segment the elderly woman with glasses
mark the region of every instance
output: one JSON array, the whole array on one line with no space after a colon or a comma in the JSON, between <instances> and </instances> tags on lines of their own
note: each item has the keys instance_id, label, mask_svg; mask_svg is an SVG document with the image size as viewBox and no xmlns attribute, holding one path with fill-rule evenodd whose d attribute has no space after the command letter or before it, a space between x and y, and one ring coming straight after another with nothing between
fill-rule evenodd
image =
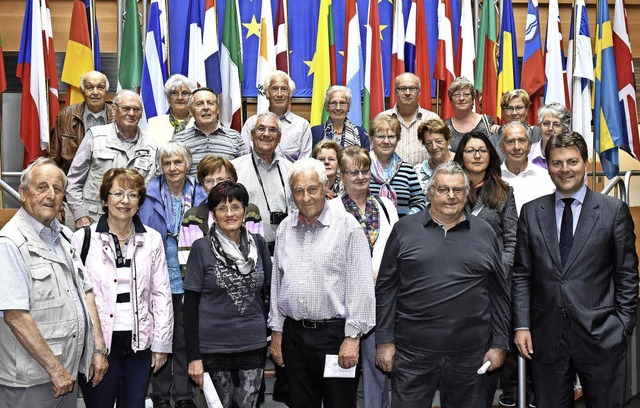
<instances>
[{"instance_id":1,"label":"elderly woman with glasses","mask_svg":"<svg viewBox=\"0 0 640 408\"><path fill-rule=\"evenodd\" d=\"M371 162L371 180L370 187L373 194L382 197L389 198L394 204L400 217L409 214L418 212L426 208L425 198L416 174L410 164L404 161L396 152L396 148L400 139L401 125L397 118L386 115L379 115L372 120L370 127L371 131L370 136L372 148L370 152Z\"/></svg>"},{"instance_id":2,"label":"elderly woman with glasses","mask_svg":"<svg viewBox=\"0 0 640 408\"><path fill-rule=\"evenodd\" d=\"M509 279L514 260L517 224L518 219L513 190L501 177L500 159L496 150L486 135L479 132L473 132L464 136L461 140L455 155L454 159L466 172L470 181L471 187L467 205L468 212L486 221L495 231L502 256L503 268ZM498 370L486 375L483 391L486 392L487 406L491 407L498 381Z\"/></svg>"},{"instance_id":3,"label":"elderly woman with glasses","mask_svg":"<svg viewBox=\"0 0 640 408\"><path fill-rule=\"evenodd\" d=\"M313 147L312 157L317 160L323 162L327 176L327 198L330 199L337 197L342 193L343 187L340 174L339 173L339 162L341 155L341 150L340 146L337 142L328 140L323 140Z\"/></svg>"},{"instance_id":4,"label":"elderly woman with glasses","mask_svg":"<svg viewBox=\"0 0 640 408\"><path fill-rule=\"evenodd\" d=\"M325 98L325 105L330 117L324 124L311 127L313 146L316 146L321 140L325 139L337 142L341 148L352 146L361 146L369 150L370 144L369 139L366 132L363 128L352 123L347 116L350 109L352 94L350 89L344 86L334 85L327 90Z\"/></svg>"},{"instance_id":5,"label":"elderly woman with glasses","mask_svg":"<svg viewBox=\"0 0 640 408\"><path fill-rule=\"evenodd\" d=\"M183 284L178 252L178 237L183 215L188 209L203 202L206 198L205 192L193 177L187 175L192 163L192 155L188 148L172 141L158 149L156 159L158 168L162 168L162 174L153 179L147 187L147 198L140 209L140 216L143 222L160 233L162 237L166 256L173 299L173 305L175 321L173 339L173 350L166 367L151 378L153 406L168 407L172 398L180 408L193 407L193 397L188 377L184 335L182 322Z\"/></svg>"},{"instance_id":6,"label":"elderly woman with glasses","mask_svg":"<svg viewBox=\"0 0 640 408\"><path fill-rule=\"evenodd\" d=\"M184 214L179 234L179 254L180 264L184 272L192 244L198 239L208 235L210 228L214 222L214 218L213 214L210 210L207 202L203 203L187 210ZM228 181L237 182L237 173L232 163L227 159L222 157L209 155L204 157L197 166L197 181L203 188L207 195L218 184L224 181ZM245 219L245 227L252 233L264 236L264 229L263 224L259 210L255 204L249 203Z\"/></svg>"},{"instance_id":7,"label":"elderly woman with glasses","mask_svg":"<svg viewBox=\"0 0 640 408\"><path fill-rule=\"evenodd\" d=\"M193 90L197 88L196 83L190 79L180 74L174 74L165 82L164 93L169 105L169 113L159 112L159 115L148 120L147 129L147 133L157 141L158 148L172 140L174 135L194 125L194 118L189 114L188 104L189 98Z\"/></svg>"},{"instance_id":8,"label":"elderly woman with glasses","mask_svg":"<svg viewBox=\"0 0 640 408\"><path fill-rule=\"evenodd\" d=\"M137 213L146 196L144 179L136 170L116 168L106 171L99 192L104 212L96 224L79 230L73 235L73 244L81 256L90 275L106 348L94 351L108 356L109 367L102 382L95 386L84 377L79 378L86 406L100 408L112 408L116 402L119 407L143 407L152 366L154 372L160 370L172 349L173 317L169 279L162 241L160 234L142 223Z\"/></svg>"},{"instance_id":9,"label":"elderly woman with glasses","mask_svg":"<svg viewBox=\"0 0 640 408\"><path fill-rule=\"evenodd\" d=\"M447 149L450 139L450 128L439 118L436 119L429 119L419 125L417 132L417 136L424 146L429 154L429 158L422 163L417 164L414 168L427 201L428 200L427 187L433 172L440 164L453 160L454 153Z\"/></svg>"},{"instance_id":10,"label":"elderly woman with glasses","mask_svg":"<svg viewBox=\"0 0 640 408\"><path fill-rule=\"evenodd\" d=\"M542 138L538 141L532 144L528 159L533 163L545 169L549 168L544 154L547 141L554 135L558 135L568 131L571 126L571 113L564 105L557 103L551 103L538 108L538 121L542 134Z\"/></svg>"},{"instance_id":11,"label":"elderly woman with glasses","mask_svg":"<svg viewBox=\"0 0 640 408\"><path fill-rule=\"evenodd\" d=\"M377 277L385 246L393 226L398 220L398 215L392 202L387 197L379 197L371 193L370 187L371 158L367 150L357 146L352 146L343 149L339 163L340 170L343 177L344 193L329 202L351 213L361 225L368 239L370 252L372 260L374 283ZM390 407L389 384L388 378L375 365L376 346L375 341L375 332L373 329L362 338L362 351L364 402L364 407Z\"/></svg>"},{"instance_id":12,"label":"elderly woman with glasses","mask_svg":"<svg viewBox=\"0 0 640 408\"><path fill-rule=\"evenodd\" d=\"M266 321L268 314L272 263L266 241L259 235L250 233L244 226L243 222L247 209L249 197L244 185L230 181L222 181L209 192L208 207L214 218L214 222L208 234L194 243L188 260L184 286L185 292L184 316L190 376L202 389L205 371L209 374L224 408L256 406L266 358L267 334Z\"/></svg>"},{"instance_id":13,"label":"elderly woman with glasses","mask_svg":"<svg viewBox=\"0 0 640 408\"><path fill-rule=\"evenodd\" d=\"M457 77L451 84L448 91L448 96L454 109L454 115L445 121L450 130L451 135L450 142L451 150L455 152L462 137L467 134L473 132L481 132L489 136L493 133L498 131L499 126L495 124L492 117L474 112L474 108L476 100L476 90L472 82L465 77Z\"/></svg>"}]
</instances>

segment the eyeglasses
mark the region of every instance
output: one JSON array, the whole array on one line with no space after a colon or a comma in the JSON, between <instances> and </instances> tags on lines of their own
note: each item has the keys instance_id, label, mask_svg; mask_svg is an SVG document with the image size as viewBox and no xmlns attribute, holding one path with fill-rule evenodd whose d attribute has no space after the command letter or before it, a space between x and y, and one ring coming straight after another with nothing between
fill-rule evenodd
<instances>
[{"instance_id":1,"label":"eyeglasses","mask_svg":"<svg viewBox=\"0 0 640 408\"><path fill-rule=\"evenodd\" d=\"M230 211L234 214L238 213L244 210L244 207L240 205L234 204L235 205L227 206L218 206L215 208L215 212L219 214L226 214Z\"/></svg>"},{"instance_id":2,"label":"eyeglasses","mask_svg":"<svg viewBox=\"0 0 640 408\"><path fill-rule=\"evenodd\" d=\"M443 147L445 144L446 143L444 139L437 139L435 140L429 141L425 141L424 144L427 148L436 146L441 147Z\"/></svg>"},{"instance_id":3,"label":"eyeglasses","mask_svg":"<svg viewBox=\"0 0 640 408\"><path fill-rule=\"evenodd\" d=\"M271 135L274 135L278 133L278 128L274 127L268 127L263 125L259 125L254 129L258 132L263 134L267 133Z\"/></svg>"},{"instance_id":4,"label":"eyeglasses","mask_svg":"<svg viewBox=\"0 0 640 408\"><path fill-rule=\"evenodd\" d=\"M467 92L462 93L458 92L452 94L452 98L457 99L461 97L465 99L467 99L471 97L472 95L471 93Z\"/></svg>"},{"instance_id":5,"label":"eyeglasses","mask_svg":"<svg viewBox=\"0 0 640 408\"><path fill-rule=\"evenodd\" d=\"M231 180L230 178L206 178L203 180L203 184L206 186L210 186L212 187L216 185L221 182Z\"/></svg>"},{"instance_id":6,"label":"eyeglasses","mask_svg":"<svg viewBox=\"0 0 640 408\"><path fill-rule=\"evenodd\" d=\"M179 92L181 91L170 91L169 94L172 97L176 98L180 96L181 96L184 98L188 98L191 94L191 92L185 91Z\"/></svg>"},{"instance_id":7,"label":"eyeglasses","mask_svg":"<svg viewBox=\"0 0 640 408\"><path fill-rule=\"evenodd\" d=\"M367 177L370 175L371 171L370 169L362 169L364 170L360 170L346 171L342 173L350 177L355 178L359 176L360 175Z\"/></svg>"},{"instance_id":8,"label":"eyeglasses","mask_svg":"<svg viewBox=\"0 0 640 408\"><path fill-rule=\"evenodd\" d=\"M552 128L555 130L559 130L565 127L564 126L563 124L559 122L544 121L540 123L540 127L542 128L546 128L547 129Z\"/></svg>"},{"instance_id":9,"label":"eyeglasses","mask_svg":"<svg viewBox=\"0 0 640 408\"><path fill-rule=\"evenodd\" d=\"M377 141L382 142L385 140L389 140L387 141L392 142L396 141L397 137L396 135L374 135L374 137Z\"/></svg>"},{"instance_id":10,"label":"eyeglasses","mask_svg":"<svg viewBox=\"0 0 640 408\"><path fill-rule=\"evenodd\" d=\"M488 155L489 151L485 148L476 149L472 148L467 148L469 149L464 149L464 154L468 157L473 157L476 155L484 156Z\"/></svg>"},{"instance_id":11,"label":"eyeglasses","mask_svg":"<svg viewBox=\"0 0 640 408\"><path fill-rule=\"evenodd\" d=\"M519 106L511 107L513 106L508 106L503 109L505 110L503 111L512 113L517 112L521 112L525 110L527 108L524 106Z\"/></svg>"},{"instance_id":12,"label":"eyeglasses","mask_svg":"<svg viewBox=\"0 0 640 408\"><path fill-rule=\"evenodd\" d=\"M397 87L396 90L398 92L409 92L414 93L420 90L420 87Z\"/></svg>"},{"instance_id":13,"label":"eyeglasses","mask_svg":"<svg viewBox=\"0 0 640 408\"><path fill-rule=\"evenodd\" d=\"M349 103L345 101L331 101L327 103L329 104L328 105L333 108L338 107L345 107L349 106Z\"/></svg>"},{"instance_id":14,"label":"eyeglasses","mask_svg":"<svg viewBox=\"0 0 640 408\"><path fill-rule=\"evenodd\" d=\"M436 188L436 190L437 194L442 196L447 195L451 192L456 196L461 196L465 193L466 189L463 187L456 187L440 186Z\"/></svg>"},{"instance_id":15,"label":"eyeglasses","mask_svg":"<svg viewBox=\"0 0 640 408\"><path fill-rule=\"evenodd\" d=\"M142 110L142 108L138 107L123 106L116 104L115 104L120 110L121 112L126 114L127 113L130 111L131 111L135 114L140 114Z\"/></svg>"},{"instance_id":16,"label":"eyeglasses","mask_svg":"<svg viewBox=\"0 0 640 408\"><path fill-rule=\"evenodd\" d=\"M109 192L108 195L112 196L116 201L122 201L126 195L129 201L133 202L138 201L140 197L139 194L131 192L127 193L123 192L117 192L113 193Z\"/></svg>"}]
</instances>

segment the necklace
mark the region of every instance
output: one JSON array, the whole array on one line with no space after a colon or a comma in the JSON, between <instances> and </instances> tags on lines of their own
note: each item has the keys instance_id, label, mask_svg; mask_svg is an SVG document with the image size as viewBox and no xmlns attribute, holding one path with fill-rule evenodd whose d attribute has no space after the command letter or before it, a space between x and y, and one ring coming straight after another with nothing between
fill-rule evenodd
<instances>
[{"instance_id":1,"label":"necklace","mask_svg":"<svg viewBox=\"0 0 640 408\"><path fill-rule=\"evenodd\" d=\"M116 236L119 242L125 242L132 238L135 233L134 228L132 223L131 228L129 234L124 238L120 238L120 237L117 233L113 232L114 230L111 225L109 221L107 219L107 222L109 226L109 231Z\"/></svg>"}]
</instances>

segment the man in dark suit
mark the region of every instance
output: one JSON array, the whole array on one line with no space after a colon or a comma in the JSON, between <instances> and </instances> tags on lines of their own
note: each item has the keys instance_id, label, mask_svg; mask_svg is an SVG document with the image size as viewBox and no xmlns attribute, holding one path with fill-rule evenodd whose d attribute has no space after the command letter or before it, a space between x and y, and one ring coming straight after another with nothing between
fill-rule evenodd
<instances>
[{"instance_id":1,"label":"man in dark suit","mask_svg":"<svg viewBox=\"0 0 640 408\"><path fill-rule=\"evenodd\" d=\"M638 259L635 248L634 224L627 205L617 199L593 192L584 183L588 155L585 140L575 131L550 137L545 149L549 173L556 187L556 192L523 205L519 221L512 290L515 342L521 354L532 361L533 378L538 407L571 407L573 399L573 381L577 372L582 384L587 407L622 407L624 402L626 371L626 336L631 333L635 324L638 292Z\"/></svg>"}]
</instances>

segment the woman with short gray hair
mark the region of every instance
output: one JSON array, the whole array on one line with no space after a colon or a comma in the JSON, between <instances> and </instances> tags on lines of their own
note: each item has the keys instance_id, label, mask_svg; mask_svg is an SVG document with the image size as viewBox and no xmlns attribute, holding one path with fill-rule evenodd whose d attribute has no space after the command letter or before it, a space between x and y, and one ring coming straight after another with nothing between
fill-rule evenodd
<instances>
[{"instance_id":1,"label":"woman with short gray hair","mask_svg":"<svg viewBox=\"0 0 640 408\"><path fill-rule=\"evenodd\" d=\"M312 135L312 141L314 148L321 140L328 140L337 142L341 148L352 146L361 146L369 150L370 146L370 141L364 128L353 123L347 116L350 109L352 98L352 94L350 89L344 86L334 85L327 90L325 98L325 106L329 114L328 120L322 125L313 126L311 129Z\"/></svg>"},{"instance_id":2,"label":"woman with short gray hair","mask_svg":"<svg viewBox=\"0 0 640 408\"><path fill-rule=\"evenodd\" d=\"M190 115L187 103L191 94L197 87L196 83L190 79L180 74L174 74L165 82L164 92L169 105L169 112L156 112L157 116L148 119L147 130L148 134L158 142L158 148L172 140L173 136L185 129L193 126L194 120Z\"/></svg>"},{"instance_id":3,"label":"woman with short gray hair","mask_svg":"<svg viewBox=\"0 0 640 408\"><path fill-rule=\"evenodd\" d=\"M154 406L170 406L169 400L173 399L177 406L195 408L195 405L191 405L193 397L187 371L186 350L182 318L183 296L183 274L180 267L178 252L179 231L184 213L193 206L201 204L207 197L203 189L193 177L187 175L192 162L192 155L188 148L176 142L169 142L158 149L157 156L158 167L163 173L150 181L146 191L146 199L139 211L141 221L161 234L166 258L173 301L173 309L175 320L173 336L173 349L165 367L152 377L151 382Z\"/></svg>"}]
</instances>

